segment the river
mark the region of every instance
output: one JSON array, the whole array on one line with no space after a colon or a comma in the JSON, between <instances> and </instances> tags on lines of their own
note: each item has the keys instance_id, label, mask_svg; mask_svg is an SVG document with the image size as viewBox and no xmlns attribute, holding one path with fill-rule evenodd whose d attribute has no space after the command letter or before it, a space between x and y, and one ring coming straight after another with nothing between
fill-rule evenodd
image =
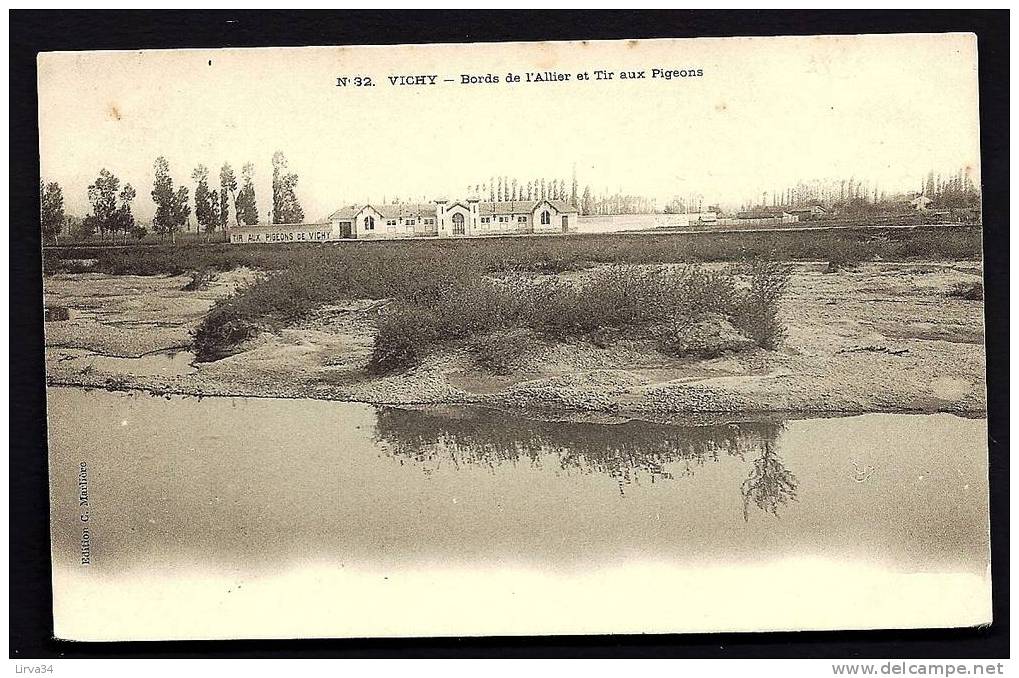
<instances>
[{"instance_id":1,"label":"river","mask_svg":"<svg viewBox=\"0 0 1019 678\"><path fill-rule=\"evenodd\" d=\"M466 408L407 410L328 401L172 397L55 387L48 390L56 635L79 639L221 638L579 633L955 626L990 621L986 421L947 415L866 415L839 418L647 422L576 422ZM81 564L86 526L88 563ZM79 506L83 486L89 506Z\"/></svg>"}]
</instances>

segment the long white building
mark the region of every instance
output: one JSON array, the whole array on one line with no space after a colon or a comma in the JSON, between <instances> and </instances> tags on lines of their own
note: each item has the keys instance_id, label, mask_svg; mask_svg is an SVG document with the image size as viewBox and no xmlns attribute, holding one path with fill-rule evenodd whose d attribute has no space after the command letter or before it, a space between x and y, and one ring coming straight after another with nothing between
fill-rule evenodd
<instances>
[{"instance_id":1,"label":"long white building","mask_svg":"<svg viewBox=\"0 0 1019 678\"><path fill-rule=\"evenodd\" d=\"M431 203L413 204L373 204L353 205L335 210L324 223L310 224L241 226L230 228L230 242L235 243L286 242L317 242L352 239L394 239L416 237L446 238L572 232L577 230L578 211L564 201L543 199L530 201L484 202L474 198L461 201L438 200Z\"/></svg>"}]
</instances>

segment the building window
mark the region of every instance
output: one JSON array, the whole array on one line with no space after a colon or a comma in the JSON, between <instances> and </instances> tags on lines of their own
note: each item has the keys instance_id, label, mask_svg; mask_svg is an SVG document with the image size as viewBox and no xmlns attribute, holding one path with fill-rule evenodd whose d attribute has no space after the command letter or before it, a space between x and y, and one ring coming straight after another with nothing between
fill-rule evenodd
<instances>
[{"instance_id":1,"label":"building window","mask_svg":"<svg viewBox=\"0 0 1019 678\"><path fill-rule=\"evenodd\" d=\"M413 219L408 219L404 222L407 226L411 226L415 225L416 221Z\"/></svg>"},{"instance_id":2,"label":"building window","mask_svg":"<svg viewBox=\"0 0 1019 678\"><path fill-rule=\"evenodd\" d=\"M525 216L519 216L518 219L518 223L526 223L527 221L527 217Z\"/></svg>"},{"instance_id":3,"label":"building window","mask_svg":"<svg viewBox=\"0 0 1019 678\"><path fill-rule=\"evenodd\" d=\"M434 219L430 218L426 218L425 220L424 218L424 224L427 225L434 225Z\"/></svg>"},{"instance_id":4,"label":"building window","mask_svg":"<svg viewBox=\"0 0 1019 678\"><path fill-rule=\"evenodd\" d=\"M484 217L481 219L481 223L487 224L491 222L491 218L489 217Z\"/></svg>"},{"instance_id":5,"label":"building window","mask_svg":"<svg viewBox=\"0 0 1019 678\"><path fill-rule=\"evenodd\" d=\"M366 216L364 222L365 230L374 230L375 225L375 221L373 216Z\"/></svg>"},{"instance_id":6,"label":"building window","mask_svg":"<svg viewBox=\"0 0 1019 678\"><path fill-rule=\"evenodd\" d=\"M546 210L541 213L540 223L543 225L550 225L551 221L551 216L549 211Z\"/></svg>"},{"instance_id":7,"label":"building window","mask_svg":"<svg viewBox=\"0 0 1019 678\"><path fill-rule=\"evenodd\" d=\"M391 220L387 220L387 226L394 226L397 224L397 220L393 219Z\"/></svg>"}]
</instances>

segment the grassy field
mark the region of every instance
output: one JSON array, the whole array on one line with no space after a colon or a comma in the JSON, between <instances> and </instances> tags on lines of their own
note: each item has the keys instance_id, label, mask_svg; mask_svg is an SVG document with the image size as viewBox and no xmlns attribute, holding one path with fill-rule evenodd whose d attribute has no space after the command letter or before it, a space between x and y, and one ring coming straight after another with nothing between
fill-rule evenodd
<instances>
[{"instance_id":1,"label":"grassy field","mask_svg":"<svg viewBox=\"0 0 1019 678\"><path fill-rule=\"evenodd\" d=\"M108 248L81 247L47 248L44 252L44 269L47 273L93 271L114 274L154 275L180 274L203 269L226 271L241 266L263 270L284 270L312 259L329 259L340 265L355 258L407 264L438 257L450 261L469 258L488 270L517 269L555 273L601 263L645 264L735 261L767 255L787 261L829 261L833 258L863 260L878 258L898 261L932 259L955 260L981 258L981 229L977 227L886 229L865 228L822 231L792 231L737 233L655 233L577 234L564 237L513 237L459 240L348 242L320 244L231 245L225 244L144 246Z\"/></svg>"},{"instance_id":2,"label":"grassy field","mask_svg":"<svg viewBox=\"0 0 1019 678\"><path fill-rule=\"evenodd\" d=\"M117 275L178 275L190 272L199 281L213 272L248 267L271 273L216 304L196 332L194 349L201 360L213 360L231 353L237 345L265 329L275 329L297 321L316 309L346 299L390 299L378 319L378 335L369 370L380 373L416 365L436 343L496 335L480 358L498 370L516 342L498 340L498 335L523 328L553 339L573 337L601 343L622 335L657 339L665 350L681 350L677 332L706 317L723 318L759 346L773 348L783 334L775 313L789 276L781 261L828 261L831 272L851 267L864 260L980 259L980 228L928 229L869 229L807 232L583 235L548 237L295 245L204 245L93 249L62 248L45 251L44 270L49 273L94 271ZM580 281L567 282L554 275L602 264L614 265ZM695 265L707 262L731 262L737 265L724 272L709 272ZM683 264L687 266L648 268L646 264Z\"/></svg>"}]
</instances>

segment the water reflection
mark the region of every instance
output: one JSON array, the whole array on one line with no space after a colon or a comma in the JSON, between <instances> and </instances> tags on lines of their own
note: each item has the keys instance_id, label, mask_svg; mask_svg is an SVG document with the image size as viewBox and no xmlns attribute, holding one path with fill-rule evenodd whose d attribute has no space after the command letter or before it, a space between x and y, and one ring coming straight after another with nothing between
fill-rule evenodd
<instances>
[{"instance_id":1,"label":"water reflection","mask_svg":"<svg viewBox=\"0 0 1019 678\"><path fill-rule=\"evenodd\" d=\"M752 463L749 475L740 488L743 499L743 513L745 522L749 519L749 508L752 503L765 512L777 516L779 507L796 498L797 482L796 476L786 468L775 450L774 439L762 441L761 451Z\"/></svg>"},{"instance_id":2,"label":"water reflection","mask_svg":"<svg viewBox=\"0 0 1019 678\"><path fill-rule=\"evenodd\" d=\"M154 398L138 394L48 388L52 552L58 628L110 629L115 637L164 637L399 635L521 632L512 622L527 622L530 633L875 626L954 625L986 621L988 555L985 423L948 416L879 415L772 422L591 423L548 421L484 410L412 411L324 401L223 398ZM92 564L79 565L82 531L78 501L80 464L87 462Z\"/></svg>"},{"instance_id":3,"label":"water reflection","mask_svg":"<svg viewBox=\"0 0 1019 678\"><path fill-rule=\"evenodd\" d=\"M626 487L647 478L651 483L693 475L697 468L727 455L751 461L749 475L740 487L746 520L751 504L777 517L779 507L796 498L796 476L786 469L776 450L776 442L785 424L773 421L719 423L703 425L679 425L631 421L613 424L526 419L503 412L485 409L446 411L441 409L413 410L382 408L377 417L376 440L398 460L411 459L429 473L446 463L458 468L466 464L491 468L524 462L536 467L553 459L560 470L605 474L615 479L621 495L625 495Z\"/></svg>"}]
</instances>

